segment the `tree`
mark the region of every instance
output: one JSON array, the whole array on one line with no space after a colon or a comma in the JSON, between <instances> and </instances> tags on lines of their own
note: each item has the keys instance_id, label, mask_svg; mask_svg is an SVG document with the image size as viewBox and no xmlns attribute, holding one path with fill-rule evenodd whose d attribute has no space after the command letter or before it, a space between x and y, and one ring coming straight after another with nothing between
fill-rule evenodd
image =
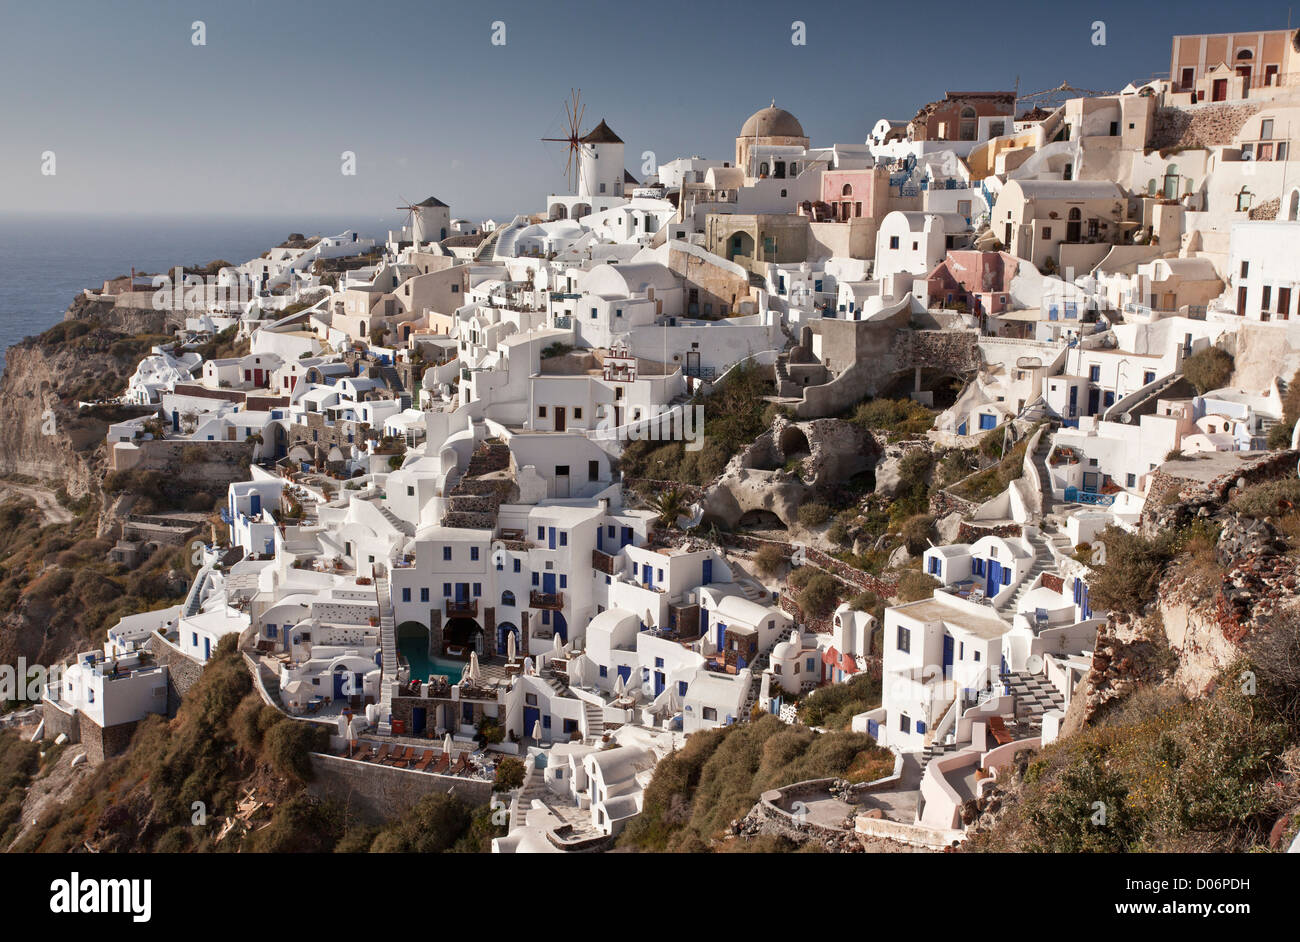
<instances>
[{"instance_id":1,"label":"tree","mask_svg":"<svg viewBox=\"0 0 1300 942\"><path fill-rule=\"evenodd\" d=\"M677 519L687 512L687 500L685 494L677 488L671 487L651 497L648 501L651 509L655 511L658 523L665 527L675 527Z\"/></svg>"},{"instance_id":2,"label":"tree","mask_svg":"<svg viewBox=\"0 0 1300 942\"><path fill-rule=\"evenodd\" d=\"M525 768L522 761L514 757L505 757L499 761L496 767L493 789L495 791L509 791L522 786L525 774Z\"/></svg>"}]
</instances>

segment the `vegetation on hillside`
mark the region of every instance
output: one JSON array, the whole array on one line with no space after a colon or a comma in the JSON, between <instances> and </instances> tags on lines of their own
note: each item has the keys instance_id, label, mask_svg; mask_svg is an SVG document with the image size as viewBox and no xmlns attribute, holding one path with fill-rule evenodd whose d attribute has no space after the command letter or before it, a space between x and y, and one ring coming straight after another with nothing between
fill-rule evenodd
<instances>
[{"instance_id":1,"label":"vegetation on hillside","mask_svg":"<svg viewBox=\"0 0 1300 942\"><path fill-rule=\"evenodd\" d=\"M787 725L767 714L751 723L697 732L688 738L684 747L661 760L645 793L644 810L619 836L618 848L638 851L703 852L724 849L723 839L732 821L744 817L765 790L816 778L842 776L857 781L871 781L892 771L894 757L865 734L842 732L816 734L807 728ZM762 849L792 849L788 846L766 846Z\"/></svg>"},{"instance_id":2,"label":"vegetation on hillside","mask_svg":"<svg viewBox=\"0 0 1300 942\"><path fill-rule=\"evenodd\" d=\"M187 851L328 852L336 849L427 852L457 849L482 851L498 831L461 800L440 794L426 796L407 814L382 828L368 828L335 804L312 797L304 789L312 774L307 753L327 747L327 728L291 719L260 701L232 634L223 638L196 684L188 691L174 721L153 714L139 724L127 753L104 762L78 784L66 800L47 809L14 846L13 850L61 852L80 848L85 841L103 851ZM217 839L224 821L249 786L275 807L268 820L254 819L251 830L236 829L220 843ZM16 780L31 773L31 761L0 737L0 778ZM195 803L201 803L206 819L195 824ZM7 804L0 807L0 825L9 811Z\"/></svg>"}]
</instances>

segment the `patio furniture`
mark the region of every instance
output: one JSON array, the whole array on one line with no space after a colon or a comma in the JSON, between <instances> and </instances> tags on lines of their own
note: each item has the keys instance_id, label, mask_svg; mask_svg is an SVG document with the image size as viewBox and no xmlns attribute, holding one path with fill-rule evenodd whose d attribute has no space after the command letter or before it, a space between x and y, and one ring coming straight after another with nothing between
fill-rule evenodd
<instances>
[{"instance_id":1,"label":"patio furniture","mask_svg":"<svg viewBox=\"0 0 1300 942\"><path fill-rule=\"evenodd\" d=\"M993 716L989 718L987 725L989 731L998 745L1005 745L1013 741L1013 735L1006 729L1004 721L1001 716Z\"/></svg>"},{"instance_id":2,"label":"patio furniture","mask_svg":"<svg viewBox=\"0 0 1300 942\"><path fill-rule=\"evenodd\" d=\"M399 767L409 767L415 758L415 751L414 747L407 746L403 753L400 746L398 752L394 755L393 763Z\"/></svg>"},{"instance_id":3,"label":"patio furniture","mask_svg":"<svg viewBox=\"0 0 1300 942\"><path fill-rule=\"evenodd\" d=\"M425 749L419 761L414 767L416 771L426 771L432 760L434 754L433 750Z\"/></svg>"},{"instance_id":4,"label":"patio furniture","mask_svg":"<svg viewBox=\"0 0 1300 942\"><path fill-rule=\"evenodd\" d=\"M455 775L459 775L468 770L468 763L465 753L461 753L456 762L450 770L450 774Z\"/></svg>"},{"instance_id":5,"label":"patio furniture","mask_svg":"<svg viewBox=\"0 0 1300 942\"><path fill-rule=\"evenodd\" d=\"M379 764L384 764L389 755L391 748L390 744L385 743L381 746L380 750L375 757L375 761Z\"/></svg>"},{"instance_id":6,"label":"patio furniture","mask_svg":"<svg viewBox=\"0 0 1300 942\"><path fill-rule=\"evenodd\" d=\"M363 743L361 751L357 757L362 761L369 762L376 760L376 751L374 745L370 743Z\"/></svg>"},{"instance_id":7,"label":"patio furniture","mask_svg":"<svg viewBox=\"0 0 1300 942\"><path fill-rule=\"evenodd\" d=\"M444 752L438 758L430 770L433 774L445 774L448 769L450 761L449 755Z\"/></svg>"}]
</instances>

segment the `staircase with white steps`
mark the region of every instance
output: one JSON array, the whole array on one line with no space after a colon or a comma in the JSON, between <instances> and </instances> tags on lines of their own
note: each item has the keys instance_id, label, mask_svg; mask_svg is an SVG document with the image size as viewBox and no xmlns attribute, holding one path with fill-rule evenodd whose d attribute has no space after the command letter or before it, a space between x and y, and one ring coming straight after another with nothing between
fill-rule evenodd
<instances>
[{"instance_id":1,"label":"staircase with white steps","mask_svg":"<svg viewBox=\"0 0 1300 942\"><path fill-rule=\"evenodd\" d=\"M381 671L378 734L383 735L391 735L391 713L393 688L397 683L398 658L396 645L394 616L391 608L389 582L386 576L375 576L375 587L380 615Z\"/></svg>"}]
</instances>

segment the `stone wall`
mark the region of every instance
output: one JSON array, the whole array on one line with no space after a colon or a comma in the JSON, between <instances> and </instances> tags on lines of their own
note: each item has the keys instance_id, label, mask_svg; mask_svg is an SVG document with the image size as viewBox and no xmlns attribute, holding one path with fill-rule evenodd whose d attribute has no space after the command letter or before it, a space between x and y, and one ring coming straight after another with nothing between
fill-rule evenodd
<instances>
[{"instance_id":1,"label":"stone wall","mask_svg":"<svg viewBox=\"0 0 1300 942\"><path fill-rule=\"evenodd\" d=\"M167 716L175 716L183 697L198 679L202 672L202 665L185 654L155 631L148 639L146 646L153 655L158 664L167 667Z\"/></svg>"},{"instance_id":2,"label":"stone wall","mask_svg":"<svg viewBox=\"0 0 1300 942\"><path fill-rule=\"evenodd\" d=\"M811 547L803 547L805 562L860 590L868 591L882 598L892 597L897 591L897 581L881 578L852 566L821 551ZM772 545L778 547L786 559L794 553L794 544L742 534L726 532L719 535L724 543L745 549L755 551L765 545Z\"/></svg>"},{"instance_id":3,"label":"stone wall","mask_svg":"<svg viewBox=\"0 0 1300 942\"><path fill-rule=\"evenodd\" d=\"M134 721L109 727L100 727L82 713L78 712L80 731L80 741L84 746L88 760L94 763L100 763L126 750L138 724Z\"/></svg>"},{"instance_id":4,"label":"stone wall","mask_svg":"<svg viewBox=\"0 0 1300 942\"><path fill-rule=\"evenodd\" d=\"M312 752L310 759L314 775L307 792L317 797L334 801L343 806L347 813L369 824L382 824L405 813L425 795L437 792L456 795L471 806L488 804L492 793L492 783L488 781L439 775L402 769Z\"/></svg>"},{"instance_id":5,"label":"stone wall","mask_svg":"<svg viewBox=\"0 0 1300 942\"><path fill-rule=\"evenodd\" d=\"M1221 104L1201 107L1194 111L1168 107L1160 109L1155 113L1149 147L1163 153L1178 148L1186 149L1230 145L1247 120L1261 108L1260 104Z\"/></svg>"}]
</instances>

